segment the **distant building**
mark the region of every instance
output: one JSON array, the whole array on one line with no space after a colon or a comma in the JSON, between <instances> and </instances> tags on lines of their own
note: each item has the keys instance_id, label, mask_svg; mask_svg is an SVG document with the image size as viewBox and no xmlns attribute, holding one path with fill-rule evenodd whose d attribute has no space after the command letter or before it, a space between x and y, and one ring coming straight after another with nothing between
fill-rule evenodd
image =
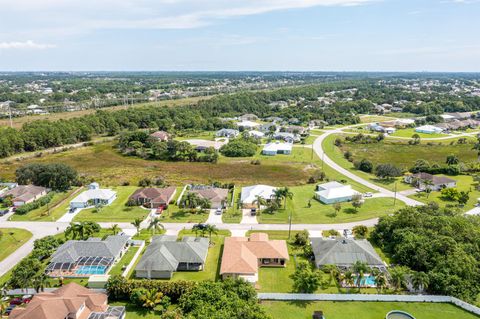
<instances>
[{"instance_id":1,"label":"distant building","mask_svg":"<svg viewBox=\"0 0 480 319\"><path fill-rule=\"evenodd\" d=\"M25 204L27 204L39 199L44 196L48 193L48 189L44 187L32 185L19 185L12 188L13 184L9 186L6 186L10 189L0 194L0 198L12 197L13 207L19 207Z\"/></svg>"},{"instance_id":2,"label":"distant building","mask_svg":"<svg viewBox=\"0 0 480 319\"><path fill-rule=\"evenodd\" d=\"M199 139L191 139L183 141L186 142L193 146L194 146L197 151L202 152L211 147L218 151L222 146L228 144L228 139L226 138L219 139L221 138L218 139L214 141Z\"/></svg>"},{"instance_id":3,"label":"distant building","mask_svg":"<svg viewBox=\"0 0 480 319\"><path fill-rule=\"evenodd\" d=\"M404 177L404 182L408 183L421 190L429 189L434 191L438 191L445 188L449 188L456 187L456 181L450 178L443 176L437 176L427 173L418 173L416 174L406 174Z\"/></svg>"},{"instance_id":4,"label":"distant building","mask_svg":"<svg viewBox=\"0 0 480 319\"><path fill-rule=\"evenodd\" d=\"M219 137L235 138L236 137L239 135L239 131L234 129L229 129L223 128L216 132L216 136Z\"/></svg>"},{"instance_id":5,"label":"distant building","mask_svg":"<svg viewBox=\"0 0 480 319\"><path fill-rule=\"evenodd\" d=\"M240 122L241 121L256 121L260 118L254 114L245 114L239 117Z\"/></svg>"},{"instance_id":6,"label":"distant building","mask_svg":"<svg viewBox=\"0 0 480 319\"><path fill-rule=\"evenodd\" d=\"M72 200L70 204L71 209L84 208L91 206L101 205L105 206L111 204L116 198L116 192L110 189L101 189L98 183L92 183L88 185L88 190L83 192Z\"/></svg>"},{"instance_id":7,"label":"distant building","mask_svg":"<svg viewBox=\"0 0 480 319\"><path fill-rule=\"evenodd\" d=\"M258 123L247 120L239 122L236 123L236 125L240 128L244 128L242 129L249 130L254 129L260 126L260 124Z\"/></svg>"},{"instance_id":8,"label":"distant building","mask_svg":"<svg viewBox=\"0 0 480 319\"><path fill-rule=\"evenodd\" d=\"M435 126L429 125L425 125L423 126L422 126L415 128L415 132L419 133L430 134L437 134L442 133L443 129Z\"/></svg>"},{"instance_id":9,"label":"distant building","mask_svg":"<svg viewBox=\"0 0 480 319\"><path fill-rule=\"evenodd\" d=\"M278 154L282 154L289 155L292 153L292 144L290 143L283 143L276 142L272 143L269 143L264 146L262 152L263 155L268 155L273 156Z\"/></svg>"},{"instance_id":10,"label":"distant building","mask_svg":"<svg viewBox=\"0 0 480 319\"><path fill-rule=\"evenodd\" d=\"M131 200L135 201L138 205L142 205L149 208L166 208L172 201L176 193L176 187L166 187L164 188L144 188L136 190L130 197Z\"/></svg>"},{"instance_id":11,"label":"distant building","mask_svg":"<svg viewBox=\"0 0 480 319\"><path fill-rule=\"evenodd\" d=\"M171 139L171 135L168 133L164 131L158 131L151 134L150 133L150 137L151 137L159 141L169 141L167 140Z\"/></svg>"}]
</instances>

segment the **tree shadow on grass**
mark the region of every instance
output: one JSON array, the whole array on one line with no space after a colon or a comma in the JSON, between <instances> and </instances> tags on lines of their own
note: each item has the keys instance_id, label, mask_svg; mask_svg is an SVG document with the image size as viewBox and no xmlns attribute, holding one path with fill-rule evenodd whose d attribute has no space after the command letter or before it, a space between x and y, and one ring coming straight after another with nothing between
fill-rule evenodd
<instances>
[{"instance_id":1,"label":"tree shadow on grass","mask_svg":"<svg viewBox=\"0 0 480 319\"><path fill-rule=\"evenodd\" d=\"M356 209L352 208L346 208L342 211L346 214L356 214L359 212Z\"/></svg>"}]
</instances>

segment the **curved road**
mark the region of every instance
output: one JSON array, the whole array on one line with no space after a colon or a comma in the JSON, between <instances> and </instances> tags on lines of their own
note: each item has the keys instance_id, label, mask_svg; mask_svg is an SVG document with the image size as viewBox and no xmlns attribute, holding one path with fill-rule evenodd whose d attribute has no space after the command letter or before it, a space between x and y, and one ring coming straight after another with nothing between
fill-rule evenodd
<instances>
[{"instance_id":1,"label":"curved road","mask_svg":"<svg viewBox=\"0 0 480 319\"><path fill-rule=\"evenodd\" d=\"M364 179L342 167L336 163L326 155L323 149L322 144L325 139L331 134L342 133L342 130L350 127L344 127L346 128L325 131L327 132L321 135L315 140L313 144L313 148L319 158L323 159L324 163L331 167L338 172L357 182L370 188L382 194L386 197L395 197L395 194L395 193L389 190L384 188ZM397 192L396 194L396 198L402 201L409 206L413 206L424 205L424 204L420 202L402 195Z\"/></svg>"}]
</instances>

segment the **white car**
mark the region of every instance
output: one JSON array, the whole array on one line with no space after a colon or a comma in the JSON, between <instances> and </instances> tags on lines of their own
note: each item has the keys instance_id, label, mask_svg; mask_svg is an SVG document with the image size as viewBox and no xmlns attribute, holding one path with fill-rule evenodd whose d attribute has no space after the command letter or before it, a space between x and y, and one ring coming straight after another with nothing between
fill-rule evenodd
<instances>
[{"instance_id":1,"label":"white car","mask_svg":"<svg viewBox=\"0 0 480 319\"><path fill-rule=\"evenodd\" d=\"M363 197L368 198L373 197L373 194L371 192L367 192L363 194Z\"/></svg>"},{"instance_id":2,"label":"white car","mask_svg":"<svg viewBox=\"0 0 480 319\"><path fill-rule=\"evenodd\" d=\"M216 215L221 215L222 213L222 208L217 208L215 212Z\"/></svg>"}]
</instances>

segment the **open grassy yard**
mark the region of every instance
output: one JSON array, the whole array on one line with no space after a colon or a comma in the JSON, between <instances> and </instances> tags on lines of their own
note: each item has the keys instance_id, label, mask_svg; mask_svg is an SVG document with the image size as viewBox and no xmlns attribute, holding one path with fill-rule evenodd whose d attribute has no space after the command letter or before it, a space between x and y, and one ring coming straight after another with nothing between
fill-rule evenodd
<instances>
[{"instance_id":1,"label":"open grassy yard","mask_svg":"<svg viewBox=\"0 0 480 319\"><path fill-rule=\"evenodd\" d=\"M79 194L79 188L74 188L67 192L56 193L53 197L50 203L39 208L31 211L24 215L13 214L10 218L11 221L54 221L58 219L62 216L68 211L70 202L73 198Z\"/></svg>"},{"instance_id":2,"label":"open grassy yard","mask_svg":"<svg viewBox=\"0 0 480 319\"><path fill-rule=\"evenodd\" d=\"M240 199L241 189L240 187L235 187L234 192L230 192L229 199L229 203L231 203L232 201L232 197L233 195L233 204L232 206L227 208L222 215L222 219L224 223L240 223L240 222L242 218L242 212L241 208L238 207L238 203Z\"/></svg>"},{"instance_id":3,"label":"open grassy yard","mask_svg":"<svg viewBox=\"0 0 480 319\"><path fill-rule=\"evenodd\" d=\"M292 200L287 200L287 207L271 214L262 212L258 217L259 223L288 223L288 217L291 212L292 216L292 223L340 223L358 221L383 216L391 213L404 206L403 202L397 200L394 207L394 198L367 198L362 206L356 212L351 203L346 202L341 204L341 210L335 217L335 211L332 205L326 205L313 198L315 185L308 185L293 187L289 190L294 194ZM311 207L307 207L310 201Z\"/></svg>"},{"instance_id":4,"label":"open grassy yard","mask_svg":"<svg viewBox=\"0 0 480 319\"><path fill-rule=\"evenodd\" d=\"M476 190L474 186L472 186L473 182L472 176L464 175L457 176L446 176L449 178L453 179L457 181L457 185L456 189L460 191L465 191L469 192L469 200L465 206L461 208L462 211L466 211L472 209L478 202L478 198L480 198L480 191ZM449 201L441 197L441 191L436 191L429 194L424 193L424 192L409 196L409 197L425 203L431 202L433 201L437 203L442 207L449 204L454 205L459 204L456 202ZM441 174L437 176L442 176Z\"/></svg>"},{"instance_id":5,"label":"open grassy yard","mask_svg":"<svg viewBox=\"0 0 480 319\"><path fill-rule=\"evenodd\" d=\"M150 210L139 207L129 207L125 205L127 202L130 195L139 187L133 186L121 186L112 188L112 189L117 192L117 198L109 205L102 207L98 213L95 208L91 208L83 210L77 215L74 217L74 221L84 221L107 222L127 222L132 221L137 218L145 219Z\"/></svg>"},{"instance_id":6,"label":"open grassy yard","mask_svg":"<svg viewBox=\"0 0 480 319\"><path fill-rule=\"evenodd\" d=\"M413 134L417 134L422 138L432 138L443 137L447 136L447 134L437 133L430 134L422 133L415 132L415 128L407 128L405 129L399 129L394 132L391 136L403 137L407 138L411 138Z\"/></svg>"},{"instance_id":7,"label":"open grassy yard","mask_svg":"<svg viewBox=\"0 0 480 319\"><path fill-rule=\"evenodd\" d=\"M0 228L0 262L7 257L17 249L27 242L33 235L28 231L23 229L13 228Z\"/></svg>"},{"instance_id":8,"label":"open grassy yard","mask_svg":"<svg viewBox=\"0 0 480 319\"><path fill-rule=\"evenodd\" d=\"M311 319L313 311L318 310L322 310L326 318L331 319L383 319L388 312L392 310L400 310L408 312L417 319L437 319L441 318L470 319L479 318L451 304L423 303L380 302L329 302L325 301L309 302L291 302L263 301L262 304L274 319Z\"/></svg>"},{"instance_id":9,"label":"open grassy yard","mask_svg":"<svg viewBox=\"0 0 480 319\"><path fill-rule=\"evenodd\" d=\"M108 274L111 275L121 275L123 272L122 267L124 266L128 266L129 262L130 263L140 247L138 247L130 246L126 253L124 255L111 269Z\"/></svg>"}]
</instances>

